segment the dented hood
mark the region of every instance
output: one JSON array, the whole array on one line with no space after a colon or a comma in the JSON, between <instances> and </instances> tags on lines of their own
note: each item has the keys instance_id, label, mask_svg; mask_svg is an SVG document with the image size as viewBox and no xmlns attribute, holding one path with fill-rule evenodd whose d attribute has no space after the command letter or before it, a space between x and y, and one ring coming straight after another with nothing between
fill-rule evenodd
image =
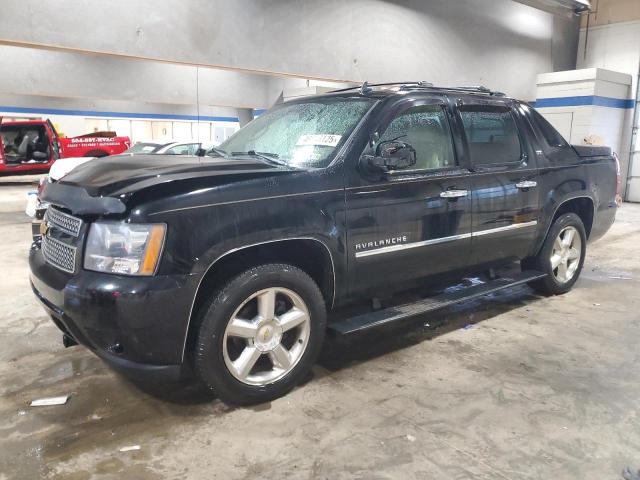
<instances>
[{"instance_id":1,"label":"dented hood","mask_svg":"<svg viewBox=\"0 0 640 480\"><path fill-rule=\"evenodd\" d=\"M285 166L277 166L258 158L246 157L221 158L163 155L120 155L85 163L76 167L58 182L47 185L41 197L44 201L67 208L77 214L116 214L125 212L127 200L132 194L171 182L202 181L216 176L217 184L231 182L250 177L271 176L296 170Z\"/></svg>"}]
</instances>

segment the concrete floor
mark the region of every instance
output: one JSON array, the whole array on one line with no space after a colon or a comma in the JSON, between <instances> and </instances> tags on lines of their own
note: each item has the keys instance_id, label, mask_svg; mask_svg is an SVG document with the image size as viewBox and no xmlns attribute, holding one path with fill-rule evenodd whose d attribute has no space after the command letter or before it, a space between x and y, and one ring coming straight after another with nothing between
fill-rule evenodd
<instances>
[{"instance_id":1,"label":"concrete floor","mask_svg":"<svg viewBox=\"0 0 640 480\"><path fill-rule=\"evenodd\" d=\"M28 183L0 180L0 346L0 479L131 479L352 478L375 479L619 479L624 466L640 468L640 294L640 205L625 204L608 236L590 247L585 269L575 289L564 297L540 298L524 287L453 309L411 325L327 343L312 378L285 398L254 408L229 408L190 385L136 385L117 375L81 346L64 350L58 332L36 302L29 288L26 256L31 228L22 213ZM67 405L35 408L27 406L31 399L70 393ZM121 446L140 445L140 450L120 453ZM427 321L432 325L447 322L440 328L422 326ZM473 329L460 328L474 322Z\"/></svg>"}]
</instances>

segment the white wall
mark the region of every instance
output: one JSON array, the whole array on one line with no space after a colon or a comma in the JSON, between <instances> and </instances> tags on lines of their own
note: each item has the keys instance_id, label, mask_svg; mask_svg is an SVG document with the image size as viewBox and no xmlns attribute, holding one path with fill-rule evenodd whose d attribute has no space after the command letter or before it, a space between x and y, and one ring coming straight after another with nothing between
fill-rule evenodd
<instances>
[{"instance_id":1,"label":"white wall","mask_svg":"<svg viewBox=\"0 0 640 480\"><path fill-rule=\"evenodd\" d=\"M590 28L587 36L587 29L581 29L580 34L577 64L579 68L599 67L630 74L634 78L630 97L634 97L637 90L638 76L640 69L640 21L634 21L598 26ZM640 150L640 144L631 147L633 109L626 112L625 126L623 133L621 143L623 149L620 153L621 161L623 168L623 179L627 177L628 185L626 193L627 200L640 202L640 154L629 155L631 150ZM633 165L629 172L628 168L629 164Z\"/></svg>"},{"instance_id":2,"label":"white wall","mask_svg":"<svg viewBox=\"0 0 640 480\"><path fill-rule=\"evenodd\" d=\"M570 20L509 0L325 0L183 0L179 8L170 0L144 1L113 0L109 2L79 2L71 8L67 0L2 0L2 10L12 15L0 15L0 42L150 59L194 65L222 67L250 73L258 72L337 81L367 81L371 82L425 80L442 85L483 84L531 101L535 92L535 76L541 72L574 68L577 19ZM109 78L118 82L119 71L115 69Z\"/></svg>"},{"instance_id":3,"label":"white wall","mask_svg":"<svg viewBox=\"0 0 640 480\"><path fill-rule=\"evenodd\" d=\"M5 120L31 118L50 119L65 136L76 136L98 130L113 130L120 135L128 136L133 140L188 141L193 140L219 143L239 128L237 109L228 107L202 106L198 109L195 105L174 105L112 100L97 100L0 94L0 114ZM196 120L200 114L200 121ZM24 109L28 111L15 111ZM181 116L191 117L186 119Z\"/></svg>"},{"instance_id":4,"label":"white wall","mask_svg":"<svg viewBox=\"0 0 640 480\"><path fill-rule=\"evenodd\" d=\"M629 74L636 80L640 69L640 21L617 23L589 28L588 37L586 29L580 29L577 63L577 69L597 67ZM585 54L585 41L586 43L586 57Z\"/></svg>"},{"instance_id":5,"label":"white wall","mask_svg":"<svg viewBox=\"0 0 640 480\"><path fill-rule=\"evenodd\" d=\"M583 145L588 138L593 136L619 154L628 150L628 145L622 144L625 121L628 114L627 109L608 107L597 105L580 105L544 107L538 102L538 109L572 144ZM632 76L599 68L586 69L542 74L537 77L537 99L564 99L572 97L602 97L625 100L629 98ZM626 168L626 163L621 162L622 166Z\"/></svg>"},{"instance_id":6,"label":"white wall","mask_svg":"<svg viewBox=\"0 0 640 480\"><path fill-rule=\"evenodd\" d=\"M37 95L42 96L144 102L174 105L195 105L198 100L201 105L249 108L263 108L270 103L267 95L268 77L259 75L133 59L44 50L0 45L0 62L2 74L0 81L0 93L19 95Z\"/></svg>"}]
</instances>

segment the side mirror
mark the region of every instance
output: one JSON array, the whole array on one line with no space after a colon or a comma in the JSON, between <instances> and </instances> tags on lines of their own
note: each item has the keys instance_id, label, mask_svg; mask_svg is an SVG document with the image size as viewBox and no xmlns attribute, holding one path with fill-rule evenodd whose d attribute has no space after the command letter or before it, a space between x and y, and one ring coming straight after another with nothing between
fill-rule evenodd
<instances>
[{"instance_id":1,"label":"side mirror","mask_svg":"<svg viewBox=\"0 0 640 480\"><path fill-rule=\"evenodd\" d=\"M363 155L360 160L360 164L362 168L371 173L384 174L397 170L401 170L409 168L416 164L416 150L409 144L395 140L383 142L378 144L375 151L375 155Z\"/></svg>"}]
</instances>

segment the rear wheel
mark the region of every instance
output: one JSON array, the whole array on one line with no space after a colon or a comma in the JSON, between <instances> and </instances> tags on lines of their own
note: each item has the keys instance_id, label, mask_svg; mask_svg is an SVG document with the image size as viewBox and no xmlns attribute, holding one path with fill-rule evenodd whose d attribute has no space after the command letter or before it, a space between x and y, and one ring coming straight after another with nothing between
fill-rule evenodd
<instances>
[{"instance_id":1,"label":"rear wheel","mask_svg":"<svg viewBox=\"0 0 640 480\"><path fill-rule=\"evenodd\" d=\"M326 318L324 300L315 282L305 273L294 266L282 264L269 264L247 270L230 281L217 293L203 313L195 353L195 367L199 378L223 401L234 404L250 404L264 402L285 394L304 378L318 355L325 334Z\"/></svg>"},{"instance_id":2,"label":"rear wheel","mask_svg":"<svg viewBox=\"0 0 640 480\"><path fill-rule=\"evenodd\" d=\"M537 256L522 261L523 269L533 269L548 273L546 277L529 284L538 292L549 295L561 294L570 290L578 279L582 269L586 252L586 234L583 223L579 216L574 213L567 213L557 218L551 227L542 248Z\"/></svg>"}]
</instances>

